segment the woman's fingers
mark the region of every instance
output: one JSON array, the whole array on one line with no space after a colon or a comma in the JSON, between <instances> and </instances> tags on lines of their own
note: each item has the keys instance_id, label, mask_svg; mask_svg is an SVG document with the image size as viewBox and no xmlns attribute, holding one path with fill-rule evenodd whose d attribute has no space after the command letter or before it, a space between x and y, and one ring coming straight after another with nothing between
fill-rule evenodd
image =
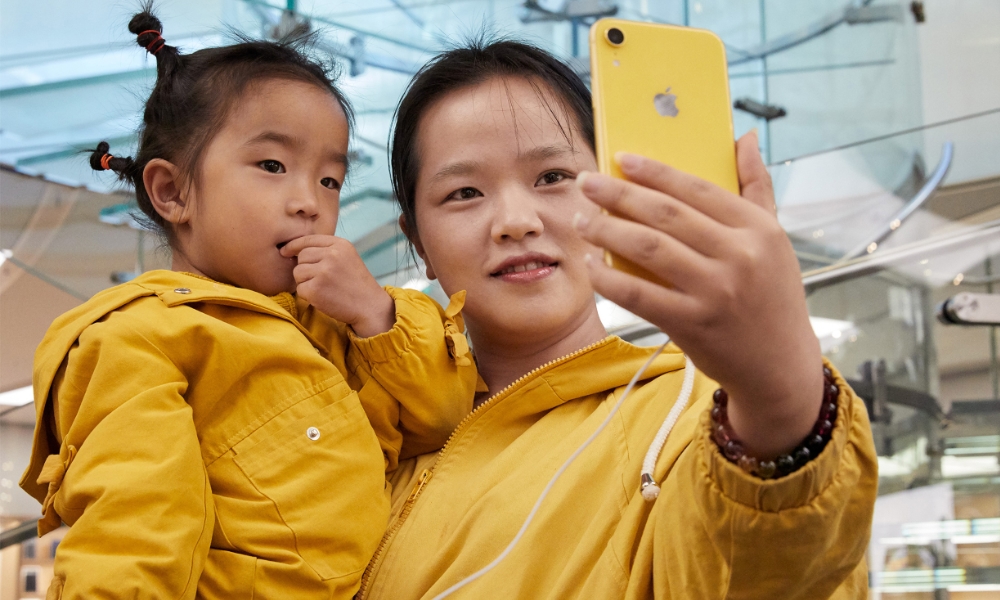
<instances>
[{"instance_id":1,"label":"woman's fingers","mask_svg":"<svg viewBox=\"0 0 1000 600\"><path fill-rule=\"evenodd\" d=\"M737 164L742 196L771 214L776 212L773 188L771 178L762 159L759 149L756 131L752 131L741 137L736 144Z\"/></svg>"},{"instance_id":2,"label":"woman's fingers","mask_svg":"<svg viewBox=\"0 0 1000 600\"><path fill-rule=\"evenodd\" d=\"M606 266L599 257L588 256L587 264L592 286L597 293L618 305L656 325L665 331L673 331L675 322L682 322L691 311L692 300L681 292L664 287Z\"/></svg>"},{"instance_id":3,"label":"woman's fingers","mask_svg":"<svg viewBox=\"0 0 1000 600\"><path fill-rule=\"evenodd\" d=\"M673 197L639 185L596 173L586 173L578 174L577 181L587 197L614 214L666 233L706 256L715 256L728 234L728 228Z\"/></svg>"},{"instance_id":4,"label":"woman's fingers","mask_svg":"<svg viewBox=\"0 0 1000 600\"><path fill-rule=\"evenodd\" d=\"M704 280L710 272L711 260L670 236L647 226L609 215L599 213L589 218L577 212L574 218L574 226L583 238L644 268L657 277L685 290L693 283Z\"/></svg>"},{"instance_id":5,"label":"woman's fingers","mask_svg":"<svg viewBox=\"0 0 1000 600\"><path fill-rule=\"evenodd\" d=\"M620 152L615 157L624 175L631 181L641 186L659 191L675 198L716 221L734 227L744 224L747 220L745 206L736 195L710 182L657 161L638 155Z\"/></svg>"}]
</instances>

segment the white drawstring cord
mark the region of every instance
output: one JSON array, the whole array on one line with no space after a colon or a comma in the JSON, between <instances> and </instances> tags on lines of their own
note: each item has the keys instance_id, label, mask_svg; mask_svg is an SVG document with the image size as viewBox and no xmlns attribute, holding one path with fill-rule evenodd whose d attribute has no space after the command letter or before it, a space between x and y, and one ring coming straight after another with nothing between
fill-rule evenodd
<instances>
[{"instance_id":1,"label":"white drawstring cord","mask_svg":"<svg viewBox=\"0 0 1000 600\"><path fill-rule=\"evenodd\" d=\"M542 503L558 479L570 465L603 430L615 415L635 385L656 357L661 354L670 340L662 344L632 378L622 395L604 420L594 432L567 460L553 476L539 497L516 535L499 556L483 568L467 577L435 596L433 600L441 600L484 575L494 568L508 556L522 537L538 511ZM673 408L667 418L669 420L674 411ZM687 372L685 376L685 384L688 378Z\"/></svg>"},{"instance_id":2,"label":"white drawstring cord","mask_svg":"<svg viewBox=\"0 0 1000 600\"><path fill-rule=\"evenodd\" d=\"M681 413L688 403L693 390L695 370L693 363L689 357L686 357L685 372L681 390L675 403L662 424L648 450L642 465L641 478L641 494L646 501L654 501L658 496L661 490L653 478L653 472L657 461L669 434L679 418Z\"/></svg>"}]
</instances>

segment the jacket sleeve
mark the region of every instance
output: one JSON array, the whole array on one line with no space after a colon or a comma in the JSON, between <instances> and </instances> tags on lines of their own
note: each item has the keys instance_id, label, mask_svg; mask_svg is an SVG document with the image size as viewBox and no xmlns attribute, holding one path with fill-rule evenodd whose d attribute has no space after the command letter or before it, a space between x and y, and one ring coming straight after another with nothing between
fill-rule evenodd
<instances>
[{"instance_id":1,"label":"jacket sleeve","mask_svg":"<svg viewBox=\"0 0 1000 600\"><path fill-rule=\"evenodd\" d=\"M864 597L868 585L865 561L878 482L876 456L865 405L835 371L840 391L837 419L831 440L820 454L797 472L775 480L762 480L749 475L725 459L711 438L711 422L707 409L714 386L703 391L698 428L692 444L681 455L670 474L651 517L654 534L653 597L672 598L681 590L691 598L724 598L735 600L755 598L811 599ZM690 536L701 537L706 543L695 544L693 553Z\"/></svg>"},{"instance_id":2,"label":"jacket sleeve","mask_svg":"<svg viewBox=\"0 0 1000 600\"><path fill-rule=\"evenodd\" d=\"M39 530L57 527L60 520L72 526L58 548L49 598L194 598L212 537L214 518L211 492L190 408L184 398L188 382L171 360L128 323L128 317L114 312L105 320L88 327L68 354L53 389L54 415L63 434L59 454L48 456L38 481L49 486Z\"/></svg>"},{"instance_id":3,"label":"jacket sleeve","mask_svg":"<svg viewBox=\"0 0 1000 600\"><path fill-rule=\"evenodd\" d=\"M458 423L471 412L478 376L464 333L464 325L460 313L465 297L464 291L456 294L448 308L443 309L427 295L414 290L385 287L395 303L396 322L390 331L367 338L358 337L351 329L327 318L311 307L300 311L300 322L322 343L329 348L329 359L343 371L351 387L358 391L361 402L383 450L387 473L395 470L399 460L434 451L442 447Z\"/></svg>"},{"instance_id":4,"label":"jacket sleeve","mask_svg":"<svg viewBox=\"0 0 1000 600\"><path fill-rule=\"evenodd\" d=\"M390 331L370 338L360 338L351 331L348 364L354 367L362 385L359 396L383 448L387 472L394 471L399 460L434 451L442 447L459 422L471 412L477 379L477 373L464 334L460 313L465 293L457 294L446 311L432 299L419 291L386 287L396 304L396 323Z\"/></svg>"}]
</instances>

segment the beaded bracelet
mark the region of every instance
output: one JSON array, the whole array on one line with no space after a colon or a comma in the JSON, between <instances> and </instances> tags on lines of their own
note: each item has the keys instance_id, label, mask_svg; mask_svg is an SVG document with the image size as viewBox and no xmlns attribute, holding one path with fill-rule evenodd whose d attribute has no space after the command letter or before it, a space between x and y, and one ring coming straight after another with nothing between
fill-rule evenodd
<instances>
[{"instance_id":1,"label":"beaded bracelet","mask_svg":"<svg viewBox=\"0 0 1000 600\"><path fill-rule=\"evenodd\" d=\"M746 454L742 443L735 439L729 423L727 413L728 395L721 387L713 394L714 405L711 411L713 438L727 460L737 465L747 473L763 479L768 479L782 477L798 470L821 452L831 438L833 427L837 417L837 400L839 396L839 389L829 368L824 367L824 396L818 420L811 433L802 443L789 453L781 455L774 460L760 460Z\"/></svg>"}]
</instances>

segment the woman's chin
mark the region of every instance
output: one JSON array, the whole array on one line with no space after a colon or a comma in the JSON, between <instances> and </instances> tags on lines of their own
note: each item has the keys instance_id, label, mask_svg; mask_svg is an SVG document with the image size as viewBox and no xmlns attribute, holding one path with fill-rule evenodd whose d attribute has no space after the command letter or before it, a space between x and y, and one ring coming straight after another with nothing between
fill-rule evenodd
<instances>
[{"instance_id":1,"label":"woman's chin","mask_svg":"<svg viewBox=\"0 0 1000 600\"><path fill-rule=\"evenodd\" d=\"M531 346L550 343L555 339L565 337L587 319L581 309L573 310L563 297L563 302L549 300L541 303L519 301L515 298L508 302L497 300L491 303L493 310L476 320L474 313L466 311L466 318L471 327L484 333L495 342L506 346L515 345Z\"/></svg>"}]
</instances>

